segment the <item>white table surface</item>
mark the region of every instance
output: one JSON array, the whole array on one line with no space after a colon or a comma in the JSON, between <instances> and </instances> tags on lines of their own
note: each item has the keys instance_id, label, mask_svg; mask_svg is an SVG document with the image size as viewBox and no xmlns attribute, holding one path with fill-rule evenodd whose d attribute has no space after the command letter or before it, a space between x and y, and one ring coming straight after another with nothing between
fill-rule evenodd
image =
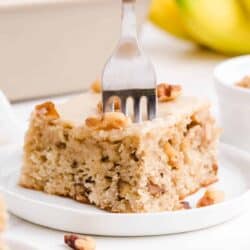
<instances>
[{"instance_id":1,"label":"white table surface","mask_svg":"<svg viewBox=\"0 0 250 250\"><path fill-rule=\"evenodd\" d=\"M212 82L212 72L215 65L224 57L205 50L202 50L188 43L178 41L172 38L166 36L161 32L156 30L150 26L146 26L142 38L143 44L145 48L155 64L159 81L167 81L173 83L182 83L186 93L210 98L216 110L216 98ZM242 249L250 249L250 232L249 228L250 216L250 211L227 223L211 228L204 230L182 234L154 237L117 238L107 237L95 237L98 250L126 250L130 249L143 250L150 250L154 249L159 250L207 249L225 249L229 250ZM39 249L48 250L66 249L63 243L63 237L64 233L35 225L24 221L10 214L9 227L6 234L6 237L14 238L35 244ZM41 99L36 101L13 104L14 110L19 119L27 122L30 113L35 103L41 102ZM64 101L67 97L61 98L49 98L57 102Z\"/></svg>"}]
</instances>

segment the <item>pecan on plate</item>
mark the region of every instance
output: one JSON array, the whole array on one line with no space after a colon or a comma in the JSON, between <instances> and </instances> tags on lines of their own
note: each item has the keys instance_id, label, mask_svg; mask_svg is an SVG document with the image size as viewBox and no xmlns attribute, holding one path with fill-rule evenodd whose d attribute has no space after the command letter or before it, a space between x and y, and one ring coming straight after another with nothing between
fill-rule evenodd
<instances>
[{"instance_id":1,"label":"pecan on plate","mask_svg":"<svg viewBox=\"0 0 250 250\"><path fill-rule=\"evenodd\" d=\"M218 190L210 188L211 189L207 189L203 196L201 197L196 206L199 208L199 207L203 207L212 205L224 201L225 195L223 191Z\"/></svg>"},{"instance_id":2,"label":"pecan on plate","mask_svg":"<svg viewBox=\"0 0 250 250\"><path fill-rule=\"evenodd\" d=\"M96 245L94 239L88 236L83 236L71 234L64 236L64 243L72 249L75 250L94 250L96 249Z\"/></svg>"}]
</instances>

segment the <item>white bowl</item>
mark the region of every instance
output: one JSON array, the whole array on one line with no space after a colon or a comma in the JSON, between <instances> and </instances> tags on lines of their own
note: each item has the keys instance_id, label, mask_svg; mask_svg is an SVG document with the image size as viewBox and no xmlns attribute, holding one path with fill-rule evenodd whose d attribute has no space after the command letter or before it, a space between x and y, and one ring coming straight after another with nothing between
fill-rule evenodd
<instances>
[{"instance_id":1,"label":"white bowl","mask_svg":"<svg viewBox=\"0 0 250 250\"><path fill-rule=\"evenodd\" d=\"M222 138L226 142L242 148L250 153L250 89L246 89L239 87L235 86L235 83L241 80L245 76L250 74L250 55L246 56L242 56L227 60L217 66L214 72L215 85L218 97L219 109L220 113L220 117L224 132Z\"/></svg>"},{"instance_id":2,"label":"white bowl","mask_svg":"<svg viewBox=\"0 0 250 250\"><path fill-rule=\"evenodd\" d=\"M12 107L7 98L1 90L0 91L0 142L0 149L3 145L10 144L19 144L21 145L23 141L23 136L24 132L26 129L24 124L18 120L13 111Z\"/></svg>"}]
</instances>

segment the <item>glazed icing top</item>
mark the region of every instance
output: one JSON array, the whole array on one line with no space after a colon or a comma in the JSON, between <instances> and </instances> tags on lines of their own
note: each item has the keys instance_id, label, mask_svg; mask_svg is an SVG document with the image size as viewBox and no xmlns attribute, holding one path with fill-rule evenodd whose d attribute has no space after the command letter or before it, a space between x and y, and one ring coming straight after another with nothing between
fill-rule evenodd
<instances>
[{"instance_id":1,"label":"glazed icing top","mask_svg":"<svg viewBox=\"0 0 250 250\"><path fill-rule=\"evenodd\" d=\"M206 108L210 105L208 101L205 101L195 97L180 96L176 100L168 102L162 102L158 104L158 110L156 119L152 121L145 121L139 124L132 123L130 127L137 126L150 127L162 124L164 127L173 125L174 124L182 119L187 116L204 108ZM91 116L98 114L97 104L101 101L101 96L102 95L90 92L85 93L75 97L64 103L57 106L57 110L59 113L62 120L72 123L77 126L84 124L85 119Z\"/></svg>"}]
</instances>

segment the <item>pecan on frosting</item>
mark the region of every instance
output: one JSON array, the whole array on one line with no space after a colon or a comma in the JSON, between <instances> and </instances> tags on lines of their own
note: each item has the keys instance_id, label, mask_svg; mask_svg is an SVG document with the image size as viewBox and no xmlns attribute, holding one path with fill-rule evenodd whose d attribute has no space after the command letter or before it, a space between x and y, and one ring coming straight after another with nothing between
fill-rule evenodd
<instances>
[{"instance_id":1,"label":"pecan on frosting","mask_svg":"<svg viewBox=\"0 0 250 250\"><path fill-rule=\"evenodd\" d=\"M60 116L55 107L55 104L52 102L48 101L36 106L35 109L36 113L39 115L40 115L56 119L58 119Z\"/></svg>"},{"instance_id":2,"label":"pecan on frosting","mask_svg":"<svg viewBox=\"0 0 250 250\"><path fill-rule=\"evenodd\" d=\"M95 93L101 93L102 89L101 82L100 80L95 80L91 85L91 90Z\"/></svg>"},{"instance_id":3,"label":"pecan on frosting","mask_svg":"<svg viewBox=\"0 0 250 250\"><path fill-rule=\"evenodd\" d=\"M85 121L86 126L94 130L106 130L106 131L114 129L121 129L127 127L130 123L131 125L131 120L130 118L125 116L123 113L119 112L108 112L106 113L101 115L89 117Z\"/></svg>"},{"instance_id":4,"label":"pecan on frosting","mask_svg":"<svg viewBox=\"0 0 250 250\"><path fill-rule=\"evenodd\" d=\"M179 85L171 85L166 83L162 83L157 86L157 92L158 100L161 102L165 102L174 100L181 95L182 89L183 88Z\"/></svg>"}]
</instances>

